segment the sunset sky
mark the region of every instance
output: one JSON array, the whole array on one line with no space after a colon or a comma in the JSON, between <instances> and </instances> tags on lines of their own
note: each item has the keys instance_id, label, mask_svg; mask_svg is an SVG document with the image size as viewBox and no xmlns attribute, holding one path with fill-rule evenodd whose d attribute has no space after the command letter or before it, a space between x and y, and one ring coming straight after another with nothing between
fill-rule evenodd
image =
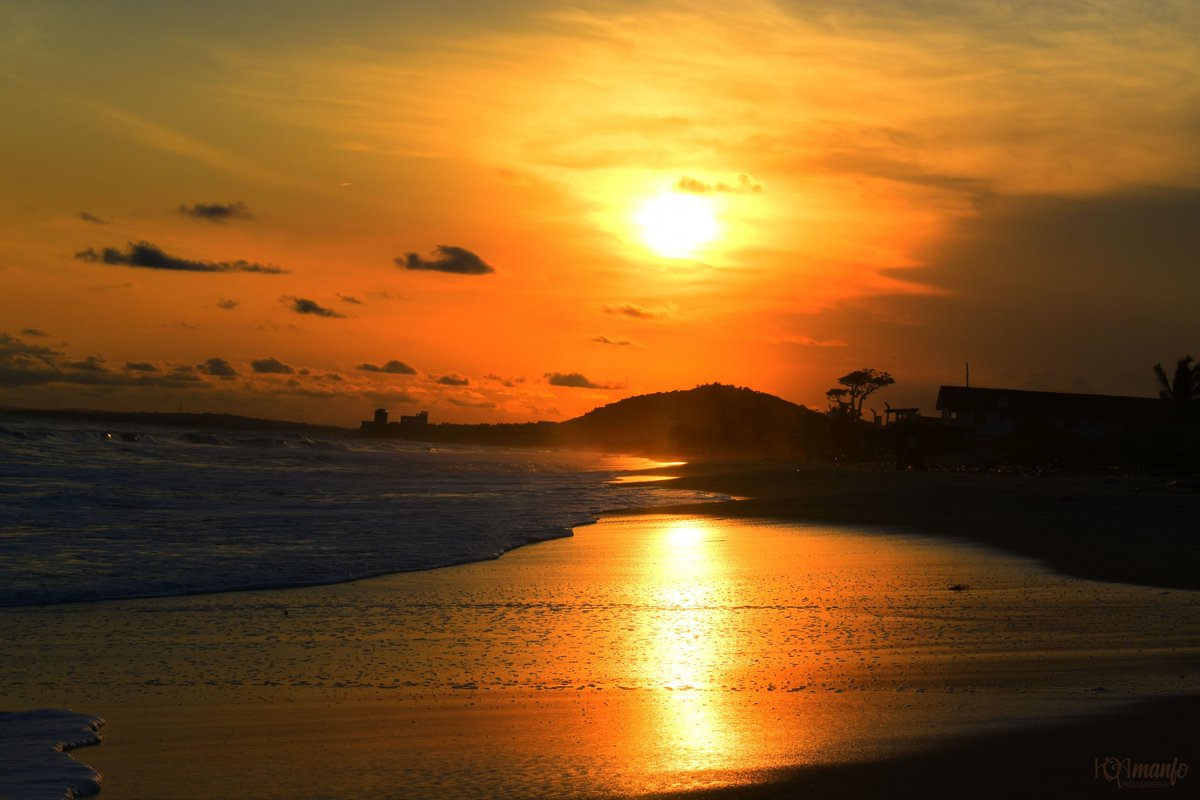
<instances>
[{"instance_id":1,"label":"sunset sky","mask_svg":"<svg viewBox=\"0 0 1200 800\"><path fill-rule=\"evenodd\" d=\"M428 410L434 422L561 420L626 396L724 381L822 409L837 376L865 366L891 371L898 383L877 399L931 413L938 384L960 384L968 361L974 385L1153 396L1152 364L1200 354L1200 10L1195 0L1088 2L595 2L126 2L0 2L0 405L227 412L352 426L382 404L397 414Z\"/></svg>"}]
</instances>

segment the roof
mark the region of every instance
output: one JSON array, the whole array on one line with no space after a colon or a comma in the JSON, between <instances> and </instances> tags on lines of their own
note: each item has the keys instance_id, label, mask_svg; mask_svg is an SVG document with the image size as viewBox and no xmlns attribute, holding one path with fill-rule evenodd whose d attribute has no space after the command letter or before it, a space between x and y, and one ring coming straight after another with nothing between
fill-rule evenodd
<instances>
[{"instance_id":1,"label":"roof","mask_svg":"<svg viewBox=\"0 0 1200 800\"><path fill-rule=\"evenodd\" d=\"M1093 419L1126 420L1145 417L1162 408L1162 401L1156 398L1049 392L953 386L940 386L936 406L937 410L967 410L979 412L1009 413L1025 415L1068 416Z\"/></svg>"}]
</instances>

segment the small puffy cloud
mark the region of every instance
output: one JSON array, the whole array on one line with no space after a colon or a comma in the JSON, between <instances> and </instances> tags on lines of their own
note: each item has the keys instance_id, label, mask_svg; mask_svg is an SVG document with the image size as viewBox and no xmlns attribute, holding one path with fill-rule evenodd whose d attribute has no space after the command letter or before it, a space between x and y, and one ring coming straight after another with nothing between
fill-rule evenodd
<instances>
[{"instance_id":1,"label":"small puffy cloud","mask_svg":"<svg viewBox=\"0 0 1200 800\"><path fill-rule=\"evenodd\" d=\"M469 379L456 375L445 375L437 378L435 383L448 386L465 386L469 384Z\"/></svg>"},{"instance_id":2,"label":"small puffy cloud","mask_svg":"<svg viewBox=\"0 0 1200 800\"><path fill-rule=\"evenodd\" d=\"M395 258L394 262L403 268L410 270L424 270L466 275L481 275L495 272L494 268L487 264L476 254L464 248L447 245L438 245L432 258L423 258L414 253L407 253L402 257Z\"/></svg>"},{"instance_id":3,"label":"small puffy cloud","mask_svg":"<svg viewBox=\"0 0 1200 800\"><path fill-rule=\"evenodd\" d=\"M545 374L546 379L550 385L563 387L576 388L600 389L608 387L594 383L579 373L561 373L555 372Z\"/></svg>"},{"instance_id":4,"label":"small puffy cloud","mask_svg":"<svg viewBox=\"0 0 1200 800\"><path fill-rule=\"evenodd\" d=\"M224 379L230 379L239 375L229 362L219 357L213 357L198 365L198 369L203 373Z\"/></svg>"},{"instance_id":5,"label":"small puffy cloud","mask_svg":"<svg viewBox=\"0 0 1200 800\"><path fill-rule=\"evenodd\" d=\"M78 213L79 219L93 224L104 225L109 224L109 220L106 220L84 211Z\"/></svg>"},{"instance_id":6,"label":"small puffy cloud","mask_svg":"<svg viewBox=\"0 0 1200 800\"><path fill-rule=\"evenodd\" d=\"M265 265L241 260L226 262L209 262L187 259L168 255L155 245L146 241L128 243L126 252L110 247L103 248L98 251L93 248L77 252L75 258L86 262L128 266L160 270L216 273L235 272L246 272L268 274L285 274L287 270L271 265Z\"/></svg>"},{"instance_id":7,"label":"small puffy cloud","mask_svg":"<svg viewBox=\"0 0 1200 800\"><path fill-rule=\"evenodd\" d=\"M181 204L177 209L181 215L216 223L222 223L234 219L253 219L252 215L244 203L239 201L230 203L198 203L189 207Z\"/></svg>"},{"instance_id":8,"label":"small puffy cloud","mask_svg":"<svg viewBox=\"0 0 1200 800\"><path fill-rule=\"evenodd\" d=\"M340 294L336 295L340 298L339 299L346 303L356 305L362 305L364 301L352 296Z\"/></svg>"},{"instance_id":9,"label":"small puffy cloud","mask_svg":"<svg viewBox=\"0 0 1200 800\"><path fill-rule=\"evenodd\" d=\"M250 361L254 373L273 374L293 374L295 371L292 367L272 357Z\"/></svg>"},{"instance_id":10,"label":"small puffy cloud","mask_svg":"<svg viewBox=\"0 0 1200 800\"><path fill-rule=\"evenodd\" d=\"M682 176L677 182L675 187L677 191L694 194L726 193L733 194L753 194L762 192L762 184L750 175L744 173L736 176L732 183L720 182L710 183L688 176Z\"/></svg>"},{"instance_id":11,"label":"small puffy cloud","mask_svg":"<svg viewBox=\"0 0 1200 800\"><path fill-rule=\"evenodd\" d=\"M48 335L46 332L40 329L30 328L26 328L21 331L21 335L36 337L47 337Z\"/></svg>"},{"instance_id":12,"label":"small puffy cloud","mask_svg":"<svg viewBox=\"0 0 1200 800\"><path fill-rule=\"evenodd\" d=\"M282 300L296 313L305 314L328 318L344 318L347 316L330 308L325 307L310 299L286 296Z\"/></svg>"},{"instance_id":13,"label":"small puffy cloud","mask_svg":"<svg viewBox=\"0 0 1200 800\"><path fill-rule=\"evenodd\" d=\"M141 372L145 373L158 371L158 367L152 363L146 362L126 362L124 366L124 370L131 372Z\"/></svg>"},{"instance_id":14,"label":"small puffy cloud","mask_svg":"<svg viewBox=\"0 0 1200 800\"><path fill-rule=\"evenodd\" d=\"M360 371L393 374L402 374L409 375L416 374L416 370L404 362L397 360L391 360L382 365L378 365L367 363L360 364L356 369Z\"/></svg>"},{"instance_id":15,"label":"small puffy cloud","mask_svg":"<svg viewBox=\"0 0 1200 800\"><path fill-rule=\"evenodd\" d=\"M222 297L220 297L217 302L217 307L224 310L233 310L239 305L239 301Z\"/></svg>"}]
</instances>

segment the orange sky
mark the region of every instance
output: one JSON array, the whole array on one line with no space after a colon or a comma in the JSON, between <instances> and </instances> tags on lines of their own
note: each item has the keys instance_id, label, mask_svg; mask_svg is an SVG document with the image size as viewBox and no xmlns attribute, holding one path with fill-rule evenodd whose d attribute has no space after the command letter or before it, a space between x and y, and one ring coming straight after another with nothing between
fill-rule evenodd
<instances>
[{"instance_id":1,"label":"orange sky","mask_svg":"<svg viewBox=\"0 0 1200 800\"><path fill-rule=\"evenodd\" d=\"M161 4L0 3L0 286L0 404L226 412L352 425L379 404L403 414L427 408L435 421L562 420L628 395L722 381L770 392L820 409L837 376L864 366L889 370L899 382L879 399L931 412L937 384L961 382L967 360L977 385L1153 395L1152 364L1200 352L1195 307L1200 268L1200 8L1191 2L935 3L901 11L892 3L454 3L435 4ZM647 221L646 202L664 197L684 218Z\"/></svg>"}]
</instances>

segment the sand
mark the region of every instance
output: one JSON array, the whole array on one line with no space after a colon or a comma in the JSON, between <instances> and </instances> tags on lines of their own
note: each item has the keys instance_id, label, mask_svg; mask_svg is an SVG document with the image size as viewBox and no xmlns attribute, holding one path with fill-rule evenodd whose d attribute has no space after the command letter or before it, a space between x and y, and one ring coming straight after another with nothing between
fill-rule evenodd
<instances>
[{"instance_id":1,"label":"sand","mask_svg":"<svg viewBox=\"0 0 1200 800\"><path fill-rule=\"evenodd\" d=\"M1197 763L1195 691L1200 660L1200 596L1193 591L1070 578L1018 553L1035 536L1015 534L1002 552L950 541L951 520L990 496L983 476L864 475L848 470L752 471L701 476L707 486L736 494L757 484L768 497L685 515L611 517L573 537L519 549L494 562L306 589L6 610L0 621L0 708L67 707L107 718L105 744L76 755L105 774L104 798L622 796L679 792L736 796L879 796L917 787L928 796L1065 796L1116 789L1099 768L1107 758ZM1016 512L1010 492L1024 492L1046 505L1093 502L1113 489L1072 488L1072 501L1058 499L1063 487L1002 476L982 531L1005 532L1019 513L1036 531L1038 507ZM1110 510L1089 523L1094 542L1109 547L1129 520ZM829 525L759 524L762 516L794 516L862 522L850 533ZM877 525L882 508L910 524L923 512L931 537ZM897 497L944 495L941 504L901 514ZM1194 791L1197 773L1168 790Z\"/></svg>"}]
</instances>

